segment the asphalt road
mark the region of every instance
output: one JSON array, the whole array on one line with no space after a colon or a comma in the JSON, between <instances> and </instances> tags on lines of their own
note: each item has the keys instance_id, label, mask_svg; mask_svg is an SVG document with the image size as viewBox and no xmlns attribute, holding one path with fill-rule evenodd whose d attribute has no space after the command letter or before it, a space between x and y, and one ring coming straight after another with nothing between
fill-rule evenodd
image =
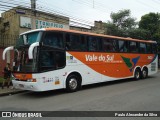
<instances>
[{"instance_id":1,"label":"asphalt road","mask_svg":"<svg viewBox=\"0 0 160 120\"><path fill-rule=\"evenodd\" d=\"M57 90L46 92L37 93L31 92L22 93L8 96L0 97L0 111L63 111L117 111L160 111L160 72L159 72L155 75L151 76L148 78L143 80L135 81L133 79L129 79L117 81L115 81L92 85L86 86L83 87L82 90L72 93L67 93L63 90ZM96 118L87 118L87 120L94 119L98 119ZM70 118L62 118L65 119L70 120ZM137 118L141 120L144 118ZM147 118L145 119L150 119L152 120L152 118ZM159 119L157 118L153 118L157 120ZM104 118L99 118L102 119L106 119ZM61 118L57 118L55 119L59 119ZM117 118L113 118L111 119L115 119ZM50 119L52 118L47 118Z\"/></svg>"}]
</instances>

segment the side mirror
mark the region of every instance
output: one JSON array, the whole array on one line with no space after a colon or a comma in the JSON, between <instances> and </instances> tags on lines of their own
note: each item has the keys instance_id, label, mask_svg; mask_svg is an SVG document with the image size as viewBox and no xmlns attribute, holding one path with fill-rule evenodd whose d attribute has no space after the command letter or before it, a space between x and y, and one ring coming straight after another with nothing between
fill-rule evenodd
<instances>
[{"instance_id":1,"label":"side mirror","mask_svg":"<svg viewBox=\"0 0 160 120\"><path fill-rule=\"evenodd\" d=\"M14 48L14 46L10 46L10 47L5 48L3 52L2 59L5 60L5 56L7 52L7 51L15 49Z\"/></svg>"},{"instance_id":2,"label":"side mirror","mask_svg":"<svg viewBox=\"0 0 160 120\"><path fill-rule=\"evenodd\" d=\"M29 48L28 53L29 59L33 59L33 52L34 48L40 45L39 42L34 42L36 43L31 44Z\"/></svg>"}]
</instances>

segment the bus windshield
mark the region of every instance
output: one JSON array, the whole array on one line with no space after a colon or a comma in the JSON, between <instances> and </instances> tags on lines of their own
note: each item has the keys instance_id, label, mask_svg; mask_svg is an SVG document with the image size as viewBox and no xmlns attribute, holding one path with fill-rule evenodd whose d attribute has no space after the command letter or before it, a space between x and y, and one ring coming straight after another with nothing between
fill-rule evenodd
<instances>
[{"instance_id":1,"label":"bus windshield","mask_svg":"<svg viewBox=\"0 0 160 120\"><path fill-rule=\"evenodd\" d=\"M35 42L39 42L40 40L40 38L41 32L31 32L33 33L29 33L20 35L19 39L17 40L16 47L20 47L24 45L30 45Z\"/></svg>"},{"instance_id":2,"label":"bus windshield","mask_svg":"<svg viewBox=\"0 0 160 120\"><path fill-rule=\"evenodd\" d=\"M33 59L29 59L28 56L28 47L24 47L23 49L21 48L22 49L17 49L15 50L14 59L14 64L13 71L16 72L21 72L26 73L33 72L37 72L37 55L38 57L37 53L37 49L39 48L36 47L33 52Z\"/></svg>"}]
</instances>

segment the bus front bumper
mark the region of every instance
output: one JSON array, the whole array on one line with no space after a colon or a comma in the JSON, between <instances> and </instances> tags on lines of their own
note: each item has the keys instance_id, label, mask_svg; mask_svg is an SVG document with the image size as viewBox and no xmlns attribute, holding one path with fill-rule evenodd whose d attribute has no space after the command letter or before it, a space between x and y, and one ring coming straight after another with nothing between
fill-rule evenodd
<instances>
[{"instance_id":1,"label":"bus front bumper","mask_svg":"<svg viewBox=\"0 0 160 120\"><path fill-rule=\"evenodd\" d=\"M24 90L37 91L44 91L40 89L40 87L37 82L30 82L22 81L12 80L13 87L17 89Z\"/></svg>"}]
</instances>

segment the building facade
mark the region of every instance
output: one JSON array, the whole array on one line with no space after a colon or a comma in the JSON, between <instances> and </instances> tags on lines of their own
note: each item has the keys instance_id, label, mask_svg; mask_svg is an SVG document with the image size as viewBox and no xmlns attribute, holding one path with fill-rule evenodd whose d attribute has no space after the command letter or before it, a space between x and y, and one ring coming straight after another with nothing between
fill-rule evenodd
<instances>
[{"instance_id":1,"label":"building facade","mask_svg":"<svg viewBox=\"0 0 160 120\"><path fill-rule=\"evenodd\" d=\"M69 18L67 17L62 16L49 13L46 13L41 11L37 11L33 13L30 9L20 7L16 7L14 8L9 10L3 13L2 13L0 21L0 45L5 47L7 46L14 45L18 36L23 32L25 32L32 29L36 29L50 27L61 28L65 29L69 29Z\"/></svg>"},{"instance_id":2,"label":"building facade","mask_svg":"<svg viewBox=\"0 0 160 120\"><path fill-rule=\"evenodd\" d=\"M106 23L105 23L101 21L94 21L94 26L93 26L90 28L80 27L74 26L70 26L70 29L80 31L86 32L90 32L100 34L106 34Z\"/></svg>"}]
</instances>

